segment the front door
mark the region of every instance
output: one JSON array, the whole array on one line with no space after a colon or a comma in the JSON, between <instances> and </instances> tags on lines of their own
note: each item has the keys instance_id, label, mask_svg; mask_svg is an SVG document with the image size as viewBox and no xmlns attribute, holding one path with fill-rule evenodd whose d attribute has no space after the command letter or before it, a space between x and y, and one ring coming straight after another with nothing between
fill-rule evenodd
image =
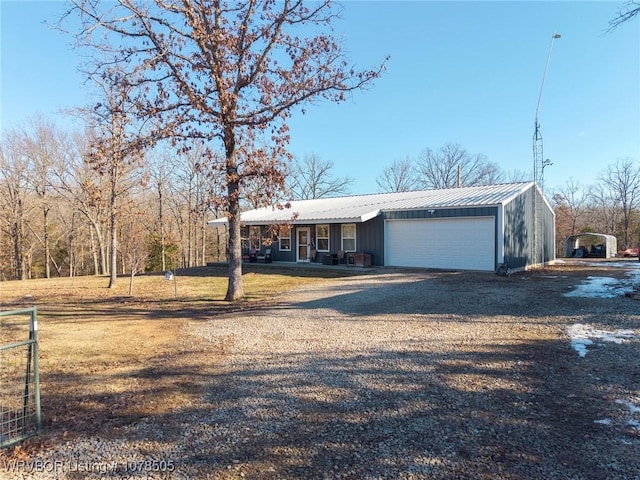
<instances>
[{"instance_id":1,"label":"front door","mask_svg":"<svg viewBox=\"0 0 640 480\"><path fill-rule=\"evenodd\" d=\"M309 262L310 236L310 227L299 227L297 230L297 262Z\"/></svg>"}]
</instances>

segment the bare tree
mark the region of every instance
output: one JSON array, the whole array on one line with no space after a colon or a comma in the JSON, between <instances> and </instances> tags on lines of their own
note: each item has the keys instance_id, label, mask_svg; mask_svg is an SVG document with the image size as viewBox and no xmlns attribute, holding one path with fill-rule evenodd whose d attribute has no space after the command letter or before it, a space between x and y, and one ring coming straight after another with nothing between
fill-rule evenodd
<instances>
[{"instance_id":1,"label":"bare tree","mask_svg":"<svg viewBox=\"0 0 640 480\"><path fill-rule=\"evenodd\" d=\"M567 236L573 235L577 233L583 217L584 217L589 198L589 192L578 182L571 178L566 181L565 185L559 188L552 198L557 208L562 208L567 220Z\"/></svg>"},{"instance_id":2,"label":"bare tree","mask_svg":"<svg viewBox=\"0 0 640 480\"><path fill-rule=\"evenodd\" d=\"M531 178L531 172L527 172L517 169L506 171L502 176L506 182L511 183L516 183L529 181Z\"/></svg>"},{"instance_id":3,"label":"bare tree","mask_svg":"<svg viewBox=\"0 0 640 480\"><path fill-rule=\"evenodd\" d=\"M564 256L564 242L566 238L577 233L587 226L585 222L589 198L589 191L571 177L562 187L558 188L552 196L551 200L554 207L555 216L556 242L556 251L558 255Z\"/></svg>"},{"instance_id":4,"label":"bare tree","mask_svg":"<svg viewBox=\"0 0 640 480\"><path fill-rule=\"evenodd\" d=\"M133 296L134 286L134 278L139 272L143 271L148 257L148 251L146 247L146 241L147 231L144 226L144 213L137 208L134 202L130 202L127 209L128 211L122 225L122 238L123 240L121 249L124 263L129 272L129 296Z\"/></svg>"},{"instance_id":5,"label":"bare tree","mask_svg":"<svg viewBox=\"0 0 640 480\"><path fill-rule=\"evenodd\" d=\"M408 156L404 159L396 160L389 166L385 167L381 175L376 178L379 192L404 192L416 190L419 184L417 174L417 168L413 161Z\"/></svg>"},{"instance_id":6,"label":"bare tree","mask_svg":"<svg viewBox=\"0 0 640 480\"><path fill-rule=\"evenodd\" d=\"M302 160L294 159L288 179L288 190L291 194L294 200L300 200L324 198L346 195L350 193L350 186L354 180L350 176L338 177L333 176L334 162L327 160L323 160L316 154L305 155Z\"/></svg>"},{"instance_id":7,"label":"bare tree","mask_svg":"<svg viewBox=\"0 0 640 480\"><path fill-rule=\"evenodd\" d=\"M208 167L224 175L227 190L223 201L229 222L229 280L226 299L232 301L243 297L241 238L240 233L240 202L244 178L260 176L270 179L264 198L266 204L284 187L281 159L288 157L285 148L288 141L287 121L293 107L321 98L342 102L347 93L365 87L378 77L384 65L374 70L358 71L347 63L342 46L326 30L337 16L330 0L312 4L299 0L249 0L239 3L220 0L166 2L158 0L119 0L107 4L93 0L71 0L74 6L69 13L79 13L83 27L77 37L83 44L117 53L114 61L123 68L144 69L143 76L137 83L145 92L146 100L140 103L145 115L158 116L171 127L176 138L200 138L207 142L216 141L224 155L221 163L213 162ZM105 31L105 43L96 36L99 31ZM256 147L257 138L265 141L265 147Z\"/></svg>"},{"instance_id":8,"label":"bare tree","mask_svg":"<svg viewBox=\"0 0 640 480\"><path fill-rule=\"evenodd\" d=\"M76 132L71 135L71 140L67 145L67 150L64 156L64 161L58 164L53 173L55 180L52 184L59 197L63 198L76 211L83 215L90 226L89 243L94 265L93 271L95 275L107 273L105 236L107 222L108 204L107 196L108 190L107 179L96 171L91 164L89 157L91 131L84 135Z\"/></svg>"},{"instance_id":9,"label":"bare tree","mask_svg":"<svg viewBox=\"0 0 640 480\"><path fill-rule=\"evenodd\" d=\"M600 179L609 190L612 197L618 202L622 209L624 238L624 244L628 246L630 241L629 231L631 226L632 212L636 211L640 205L640 168L629 157L618 161L614 164L609 166L606 172L601 175Z\"/></svg>"},{"instance_id":10,"label":"bare tree","mask_svg":"<svg viewBox=\"0 0 640 480\"><path fill-rule=\"evenodd\" d=\"M46 279L51 277L51 262L56 263L55 268L60 274L60 267L51 254L51 222L50 215L52 207L55 203L55 192L51 183L53 178L52 174L56 166L61 163L66 141L65 134L51 122L40 116L30 118L25 126L21 128L19 135L20 149L27 161L27 169L29 173L26 178L31 191L35 194L38 206L42 214L40 234L34 230L34 234L43 247L43 261Z\"/></svg>"},{"instance_id":11,"label":"bare tree","mask_svg":"<svg viewBox=\"0 0 640 480\"><path fill-rule=\"evenodd\" d=\"M30 274L30 252L31 248L27 233L27 225L32 208L28 192L27 176L28 162L20 147L20 135L17 131L13 130L3 135L0 150L0 226L6 233L11 242L10 246L11 278L22 280L29 278Z\"/></svg>"},{"instance_id":12,"label":"bare tree","mask_svg":"<svg viewBox=\"0 0 640 480\"><path fill-rule=\"evenodd\" d=\"M640 12L640 3L636 0L631 0L624 3L618 10L616 17L609 21L609 27L607 31L610 32L614 30L621 25L637 16Z\"/></svg>"},{"instance_id":13,"label":"bare tree","mask_svg":"<svg viewBox=\"0 0 640 480\"><path fill-rule=\"evenodd\" d=\"M420 187L426 189L440 189L494 184L501 180L501 174L498 166L488 161L483 154L471 154L459 144L447 143L437 151L427 148L420 156L417 162L419 174Z\"/></svg>"},{"instance_id":14,"label":"bare tree","mask_svg":"<svg viewBox=\"0 0 640 480\"><path fill-rule=\"evenodd\" d=\"M208 216L214 203L214 197L219 198L214 192L222 184L220 175L211 176L211 171L205 167L209 160L210 150L206 148L201 141L195 141L189 149L178 153L176 165L172 170L171 180L169 184L172 197L168 205L173 211L180 235L182 247L182 264L190 267L206 264L207 223Z\"/></svg>"},{"instance_id":15,"label":"bare tree","mask_svg":"<svg viewBox=\"0 0 640 480\"><path fill-rule=\"evenodd\" d=\"M127 177L140 166L144 158L142 153L150 145L153 132L144 132L144 124L138 121L138 108L141 100L139 96L142 92L133 85L135 79L131 75L112 67L108 67L99 75L95 74L91 77L99 87L102 100L86 113L94 136L91 140L91 150L89 154L89 160L93 168L108 179L109 237L110 244L109 271L110 275L108 288L115 287L117 276L117 247L119 212L119 204L122 198L135 183L135 179L127 182Z\"/></svg>"},{"instance_id":16,"label":"bare tree","mask_svg":"<svg viewBox=\"0 0 640 480\"><path fill-rule=\"evenodd\" d=\"M171 163L168 152L162 152L151 156L150 161L150 181L157 197L156 201L157 213L157 233L160 244L160 256L161 268L164 272L166 269L166 198L172 180L169 172Z\"/></svg>"},{"instance_id":17,"label":"bare tree","mask_svg":"<svg viewBox=\"0 0 640 480\"><path fill-rule=\"evenodd\" d=\"M620 202L618 198L614 196L612 191L602 182L598 182L590 187L589 192L589 205L587 208L586 215L589 220L589 226L593 226L595 231L601 231L607 234L616 235L617 227L619 223L620 213Z\"/></svg>"}]
</instances>

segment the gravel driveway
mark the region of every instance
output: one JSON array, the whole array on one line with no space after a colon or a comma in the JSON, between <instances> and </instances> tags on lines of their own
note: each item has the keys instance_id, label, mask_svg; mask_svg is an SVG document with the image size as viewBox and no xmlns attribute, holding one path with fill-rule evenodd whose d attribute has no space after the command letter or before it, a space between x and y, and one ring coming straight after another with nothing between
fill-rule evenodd
<instances>
[{"instance_id":1,"label":"gravel driveway","mask_svg":"<svg viewBox=\"0 0 640 480\"><path fill-rule=\"evenodd\" d=\"M618 296L611 298L588 298L563 296L590 277L603 276L620 279L629 286L636 280L628 274L638 265L629 263L629 269L609 266L561 267L500 277L487 273L465 273L381 269L365 275L328 281L323 287L302 288L278 299L275 305L240 316L230 315L188 324L184 341L223 350L225 359L218 373L206 379L208 386L203 400L161 420L143 420L122 430L121 439L88 438L50 452L50 459L61 458L64 449L89 462L148 460L170 462L172 473L147 471L127 477L119 470L100 476L70 472L63 478L221 478L474 479L640 479L640 300ZM597 332L632 331L616 344L603 335L588 345L587 354L581 357L571 344L567 328L580 323Z\"/></svg>"},{"instance_id":2,"label":"gravel driveway","mask_svg":"<svg viewBox=\"0 0 640 480\"><path fill-rule=\"evenodd\" d=\"M279 306L241 318L220 318L199 327L193 333L214 343L224 339L230 352L224 375L212 382L207 399L214 408L206 422L218 434L196 456L215 459L219 477L280 478L640 478L640 429L633 421L640 420L639 337L597 346L583 358L572 349L566 328L579 322L603 329L633 329L638 334L640 301L622 297L603 299L566 297L562 295L591 275L626 277L626 270L597 269L592 271L523 273L505 279L490 274L402 271L337 280L320 289L298 291L281 299Z\"/></svg>"}]
</instances>

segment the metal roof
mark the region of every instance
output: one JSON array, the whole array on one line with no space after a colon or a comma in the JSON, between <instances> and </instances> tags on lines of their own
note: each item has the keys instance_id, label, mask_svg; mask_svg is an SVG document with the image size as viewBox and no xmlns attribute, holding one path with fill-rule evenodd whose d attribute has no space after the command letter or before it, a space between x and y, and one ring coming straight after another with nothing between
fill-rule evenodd
<instances>
[{"instance_id":1,"label":"metal roof","mask_svg":"<svg viewBox=\"0 0 640 480\"><path fill-rule=\"evenodd\" d=\"M241 222L247 225L257 225L287 223L291 224L324 223L360 223L372 219L384 211L416 210L442 208L476 207L504 205L533 186L533 182L524 182L484 186L408 192L361 195L320 199L291 201L288 208L269 207L246 211L241 214ZM226 217L208 222L213 225L226 222Z\"/></svg>"}]
</instances>

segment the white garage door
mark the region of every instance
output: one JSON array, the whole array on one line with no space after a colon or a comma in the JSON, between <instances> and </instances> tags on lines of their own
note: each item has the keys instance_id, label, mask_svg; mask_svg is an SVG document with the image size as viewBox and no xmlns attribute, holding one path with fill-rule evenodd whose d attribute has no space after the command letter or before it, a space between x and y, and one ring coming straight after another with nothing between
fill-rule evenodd
<instances>
[{"instance_id":1,"label":"white garage door","mask_svg":"<svg viewBox=\"0 0 640 480\"><path fill-rule=\"evenodd\" d=\"M495 246L495 230L493 217L467 217L463 218L443 219L391 220L385 221L385 264L389 266L407 266L463 270L494 270Z\"/></svg>"}]
</instances>

